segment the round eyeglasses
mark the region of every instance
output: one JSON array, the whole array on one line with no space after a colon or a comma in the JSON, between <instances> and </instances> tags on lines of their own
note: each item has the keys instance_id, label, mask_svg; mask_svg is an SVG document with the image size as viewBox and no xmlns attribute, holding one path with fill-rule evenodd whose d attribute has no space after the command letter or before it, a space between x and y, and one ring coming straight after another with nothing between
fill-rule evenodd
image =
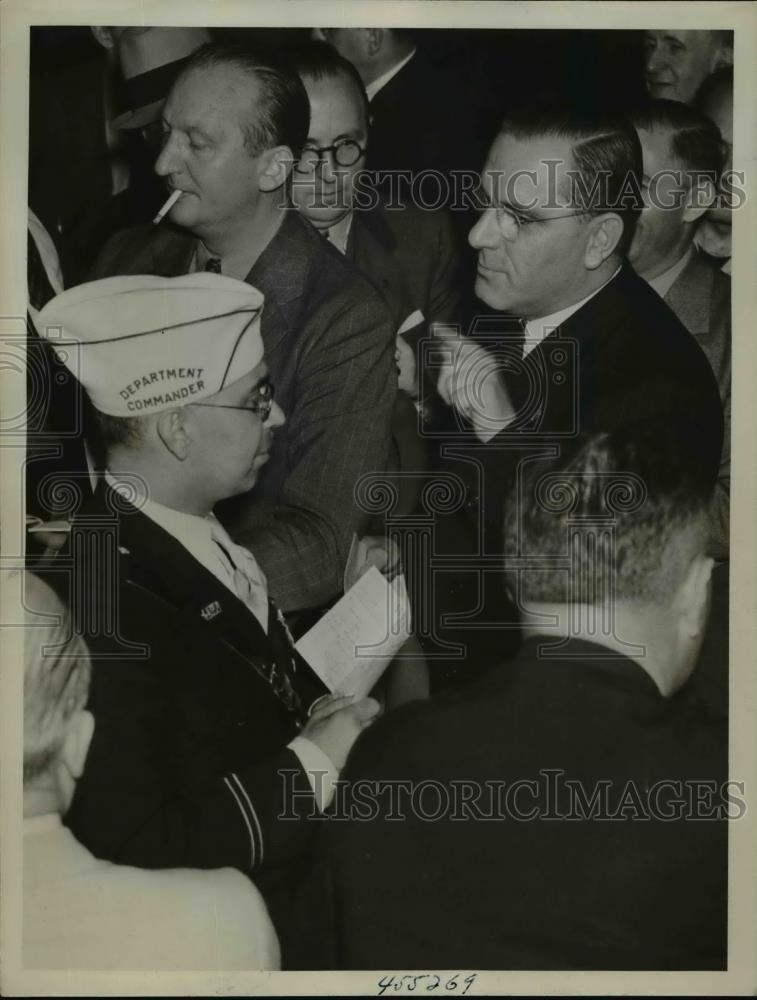
<instances>
[{"instance_id":1,"label":"round eyeglasses","mask_svg":"<svg viewBox=\"0 0 757 1000\"><path fill-rule=\"evenodd\" d=\"M224 404L203 403L199 402L190 404L196 406L208 408L219 408L235 410L240 410L254 413L264 422L269 418L272 407L274 398L275 389L272 383L269 382L261 384L257 389L258 396L247 406Z\"/></svg>"},{"instance_id":2,"label":"round eyeglasses","mask_svg":"<svg viewBox=\"0 0 757 1000\"><path fill-rule=\"evenodd\" d=\"M335 165L342 167L349 167L354 165L365 155L366 147L360 145L355 139L344 138L329 146L319 147L312 145L306 145L303 149L302 154L296 166L296 170L300 173L308 173L314 171L323 160L326 154L330 154Z\"/></svg>"}]
</instances>

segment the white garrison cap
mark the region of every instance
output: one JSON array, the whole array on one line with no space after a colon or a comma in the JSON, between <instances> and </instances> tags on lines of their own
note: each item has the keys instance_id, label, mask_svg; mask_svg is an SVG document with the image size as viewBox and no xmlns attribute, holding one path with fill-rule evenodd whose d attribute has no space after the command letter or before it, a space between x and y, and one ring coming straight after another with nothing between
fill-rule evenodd
<instances>
[{"instance_id":1,"label":"white garrison cap","mask_svg":"<svg viewBox=\"0 0 757 1000\"><path fill-rule=\"evenodd\" d=\"M216 394L255 368L264 357L259 323L264 300L261 292L244 282L213 273L204 272L176 277L160 277L145 275L112 277L75 286L52 299L39 314L36 323L39 333L50 342L60 360L80 380L98 411L114 416L127 417L154 413Z\"/></svg>"}]
</instances>

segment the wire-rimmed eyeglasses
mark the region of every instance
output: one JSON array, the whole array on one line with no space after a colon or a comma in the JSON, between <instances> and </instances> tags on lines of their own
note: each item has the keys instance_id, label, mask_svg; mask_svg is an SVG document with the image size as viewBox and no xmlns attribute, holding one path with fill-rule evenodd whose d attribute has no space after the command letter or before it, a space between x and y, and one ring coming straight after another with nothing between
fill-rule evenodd
<instances>
[{"instance_id":1,"label":"wire-rimmed eyeglasses","mask_svg":"<svg viewBox=\"0 0 757 1000\"><path fill-rule=\"evenodd\" d=\"M312 145L306 145L303 150L295 169L300 173L310 173L323 161L325 154L330 154L335 165L346 168L355 165L365 153L366 147L361 145L355 140L348 138L343 138L329 146L319 147Z\"/></svg>"},{"instance_id":2,"label":"wire-rimmed eyeglasses","mask_svg":"<svg viewBox=\"0 0 757 1000\"><path fill-rule=\"evenodd\" d=\"M547 223L586 214L585 210L579 209L544 217L536 217L528 216L518 212L509 206L495 205L490 207L494 210L497 224L503 237L511 242L516 241L520 235L523 228L529 225L540 223Z\"/></svg>"},{"instance_id":3,"label":"wire-rimmed eyeglasses","mask_svg":"<svg viewBox=\"0 0 757 1000\"><path fill-rule=\"evenodd\" d=\"M189 404L201 407L212 408L219 408L252 412L254 413L264 422L269 418L272 407L274 398L275 388L272 382L267 382L260 385L257 389L258 397L249 404L245 406L239 405L206 403L200 402Z\"/></svg>"}]
</instances>

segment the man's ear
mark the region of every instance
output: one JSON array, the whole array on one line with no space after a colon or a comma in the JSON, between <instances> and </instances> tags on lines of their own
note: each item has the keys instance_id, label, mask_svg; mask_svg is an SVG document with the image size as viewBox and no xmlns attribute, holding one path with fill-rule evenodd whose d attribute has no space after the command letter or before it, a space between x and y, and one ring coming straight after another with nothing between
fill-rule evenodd
<instances>
[{"instance_id":1,"label":"man's ear","mask_svg":"<svg viewBox=\"0 0 757 1000\"><path fill-rule=\"evenodd\" d=\"M733 47L721 41L716 52L712 69L713 72L718 69L733 66Z\"/></svg>"},{"instance_id":2,"label":"man's ear","mask_svg":"<svg viewBox=\"0 0 757 1000\"><path fill-rule=\"evenodd\" d=\"M364 47L367 55L371 57L375 57L382 47L384 42L385 29L372 28L364 29Z\"/></svg>"},{"instance_id":3,"label":"man's ear","mask_svg":"<svg viewBox=\"0 0 757 1000\"><path fill-rule=\"evenodd\" d=\"M158 436L169 452L180 461L184 461L189 454L190 442L190 435L187 429L182 409L172 409L161 412L158 416L156 428Z\"/></svg>"},{"instance_id":4,"label":"man's ear","mask_svg":"<svg viewBox=\"0 0 757 1000\"><path fill-rule=\"evenodd\" d=\"M585 264L588 269L594 270L610 257L616 248L623 234L623 221L616 213L605 213L591 219L589 223L589 229L585 252Z\"/></svg>"},{"instance_id":5,"label":"man's ear","mask_svg":"<svg viewBox=\"0 0 757 1000\"><path fill-rule=\"evenodd\" d=\"M702 634L706 625L710 607L710 583L714 561L701 553L693 559L686 575L676 594L675 604L684 638L691 639Z\"/></svg>"},{"instance_id":6,"label":"man's ear","mask_svg":"<svg viewBox=\"0 0 757 1000\"><path fill-rule=\"evenodd\" d=\"M291 172L294 159L292 151L288 146L278 146L264 151L258 158L258 185L261 192L272 192L285 184Z\"/></svg>"},{"instance_id":7,"label":"man's ear","mask_svg":"<svg viewBox=\"0 0 757 1000\"><path fill-rule=\"evenodd\" d=\"M109 26L91 26L90 29L96 41L105 49L112 49L116 43Z\"/></svg>"},{"instance_id":8,"label":"man's ear","mask_svg":"<svg viewBox=\"0 0 757 1000\"><path fill-rule=\"evenodd\" d=\"M91 712L82 708L72 715L66 724L66 732L60 752L60 759L65 765L71 777L75 779L79 778L83 772L86 759L94 731L95 721Z\"/></svg>"},{"instance_id":9,"label":"man's ear","mask_svg":"<svg viewBox=\"0 0 757 1000\"><path fill-rule=\"evenodd\" d=\"M703 177L692 184L682 217L684 222L691 223L697 221L714 203L716 196L716 190L712 180Z\"/></svg>"}]
</instances>

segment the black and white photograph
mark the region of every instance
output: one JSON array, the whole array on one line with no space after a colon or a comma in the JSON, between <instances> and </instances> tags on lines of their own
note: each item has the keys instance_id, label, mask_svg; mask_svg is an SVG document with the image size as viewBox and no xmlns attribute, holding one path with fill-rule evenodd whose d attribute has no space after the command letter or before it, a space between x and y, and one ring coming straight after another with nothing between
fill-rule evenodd
<instances>
[{"instance_id":1,"label":"black and white photograph","mask_svg":"<svg viewBox=\"0 0 757 1000\"><path fill-rule=\"evenodd\" d=\"M0 240L0 626L2 630L2 990L5 996L212 995L752 995L756 992L757 508L754 167L757 160L757 10L750 3L222 2L64 3L6 0L0 9L3 234Z\"/></svg>"}]
</instances>

